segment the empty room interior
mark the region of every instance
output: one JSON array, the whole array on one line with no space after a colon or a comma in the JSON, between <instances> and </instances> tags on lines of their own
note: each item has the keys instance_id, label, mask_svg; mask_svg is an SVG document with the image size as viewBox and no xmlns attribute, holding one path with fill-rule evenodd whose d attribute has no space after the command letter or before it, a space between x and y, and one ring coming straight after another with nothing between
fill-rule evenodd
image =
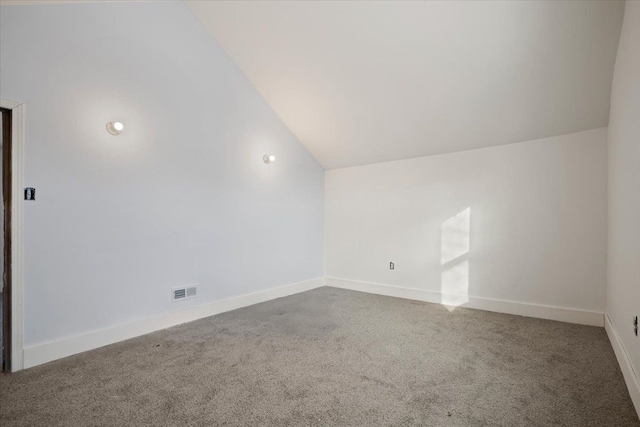
<instances>
[{"instance_id":1,"label":"empty room interior","mask_svg":"<svg viewBox=\"0 0 640 427\"><path fill-rule=\"evenodd\" d=\"M640 427L640 1L414 1L0 0L0 81L2 204L0 426L571 426Z\"/></svg>"}]
</instances>

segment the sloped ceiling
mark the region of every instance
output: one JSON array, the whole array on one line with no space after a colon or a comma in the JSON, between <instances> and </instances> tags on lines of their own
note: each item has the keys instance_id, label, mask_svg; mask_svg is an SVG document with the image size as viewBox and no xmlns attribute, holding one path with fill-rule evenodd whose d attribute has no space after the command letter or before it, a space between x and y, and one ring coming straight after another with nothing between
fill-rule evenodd
<instances>
[{"instance_id":1,"label":"sloped ceiling","mask_svg":"<svg viewBox=\"0 0 640 427\"><path fill-rule=\"evenodd\" d=\"M461 2L342 1L259 1L237 2L189 1L185 2L310 152L328 169L352 166L512 143L607 126L612 75L625 3L612 1Z\"/></svg>"}]
</instances>

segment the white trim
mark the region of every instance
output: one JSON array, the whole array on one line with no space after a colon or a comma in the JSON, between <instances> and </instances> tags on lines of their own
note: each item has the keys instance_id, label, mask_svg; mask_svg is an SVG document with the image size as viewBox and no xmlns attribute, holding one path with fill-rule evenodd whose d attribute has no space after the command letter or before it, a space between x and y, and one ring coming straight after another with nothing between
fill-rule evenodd
<instances>
[{"instance_id":1,"label":"white trim","mask_svg":"<svg viewBox=\"0 0 640 427\"><path fill-rule=\"evenodd\" d=\"M11 335L12 339L11 346L11 371L15 372L23 369L23 343L24 307L23 303L24 287L23 248L23 224L22 201L21 197L23 185L23 161L24 139L24 104L0 98L0 107L12 110L12 167L11 236L12 240L11 257L12 278L11 282L12 314L11 324L12 330Z\"/></svg>"},{"instance_id":2,"label":"white trim","mask_svg":"<svg viewBox=\"0 0 640 427\"><path fill-rule=\"evenodd\" d=\"M640 418L640 380L634 369L627 352L619 336L615 330L609 316L605 313L605 329L609 338L615 354L617 358L631 398L631 399Z\"/></svg>"},{"instance_id":3,"label":"white trim","mask_svg":"<svg viewBox=\"0 0 640 427\"><path fill-rule=\"evenodd\" d=\"M58 359L132 338L188 322L259 303L295 294L324 286L324 278L318 278L248 294L169 313L156 317L144 319L59 340L24 348L24 367L28 368Z\"/></svg>"},{"instance_id":4,"label":"white trim","mask_svg":"<svg viewBox=\"0 0 640 427\"><path fill-rule=\"evenodd\" d=\"M604 323L604 315L600 312L542 305L469 296L463 298L467 301L456 306L545 319L603 327ZM444 300L454 300L460 296L442 294L438 292L364 282L326 277L326 286L396 297L451 306L442 302Z\"/></svg>"}]
</instances>

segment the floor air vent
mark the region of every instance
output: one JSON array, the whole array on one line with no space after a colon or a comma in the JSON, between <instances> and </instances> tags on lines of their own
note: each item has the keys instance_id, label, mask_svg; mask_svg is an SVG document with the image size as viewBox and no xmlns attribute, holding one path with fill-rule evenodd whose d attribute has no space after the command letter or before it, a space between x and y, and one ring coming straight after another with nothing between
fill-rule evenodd
<instances>
[{"instance_id":1,"label":"floor air vent","mask_svg":"<svg viewBox=\"0 0 640 427\"><path fill-rule=\"evenodd\" d=\"M172 289L172 301L178 301L195 297L197 294L197 287L193 286L192 287L188 287L176 288Z\"/></svg>"}]
</instances>

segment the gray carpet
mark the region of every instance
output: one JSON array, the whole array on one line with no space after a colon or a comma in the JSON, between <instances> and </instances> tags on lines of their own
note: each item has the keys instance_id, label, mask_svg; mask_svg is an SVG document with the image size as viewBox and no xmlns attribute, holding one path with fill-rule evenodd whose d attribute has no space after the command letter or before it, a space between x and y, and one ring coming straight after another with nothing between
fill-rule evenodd
<instances>
[{"instance_id":1,"label":"gray carpet","mask_svg":"<svg viewBox=\"0 0 640 427\"><path fill-rule=\"evenodd\" d=\"M3 291L0 291L0 367L4 366L3 365L4 349L4 335L3 337L4 329L4 311L3 313L4 307L4 295ZM1 400L0 403L1 405Z\"/></svg>"},{"instance_id":2,"label":"gray carpet","mask_svg":"<svg viewBox=\"0 0 640 427\"><path fill-rule=\"evenodd\" d=\"M640 426L604 329L460 308L450 312L442 306L330 288L319 289L226 313L78 355L0 378L0 425L7 426L435 426Z\"/></svg>"}]
</instances>

